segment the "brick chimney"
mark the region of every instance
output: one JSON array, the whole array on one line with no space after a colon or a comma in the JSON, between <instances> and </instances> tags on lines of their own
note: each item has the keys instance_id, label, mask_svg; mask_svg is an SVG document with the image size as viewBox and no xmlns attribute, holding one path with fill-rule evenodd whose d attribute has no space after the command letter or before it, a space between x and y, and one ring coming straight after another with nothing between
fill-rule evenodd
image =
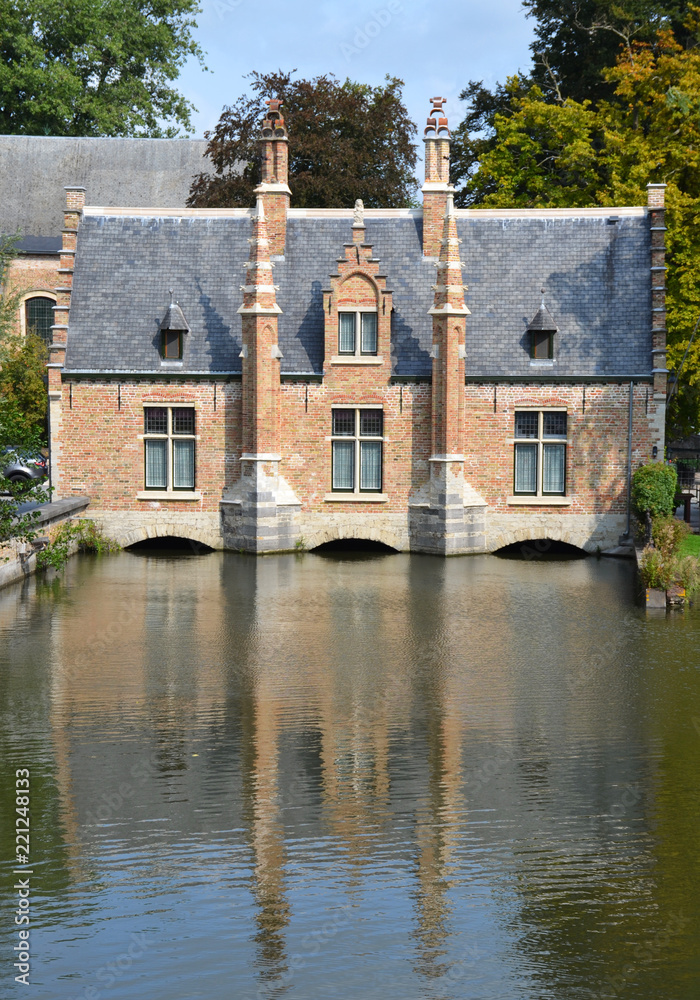
<instances>
[{"instance_id":1,"label":"brick chimney","mask_svg":"<svg viewBox=\"0 0 700 1000\"><path fill-rule=\"evenodd\" d=\"M665 293L666 280L665 251L665 184L651 184L647 185L647 207L650 229L651 255L652 329L652 368L654 375L654 394L666 394L666 316Z\"/></svg>"},{"instance_id":2,"label":"brick chimney","mask_svg":"<svg viewBox=\"0 0 700 1000\"><path fill-rule=\"evenodd\" d=\"M260 139L262 167L262 181L255 190L255 194L262 198L269 240L269 251L271 255L283 255L285 250L287 213L290 203L291 192L288 185L288 135L284 119L281 113L282 102L278 99L267 100L269 111L263 122Z\"/></svg>"},{"instance_id":3,"label":"brick chimney","mask_svg":"<svg viewBox=\"0 0 700 1000\"><path fill-rule=\"evenodd\" d=\"M65 363L72 285L78 230L85 202L85 188L81 186L67 186L61 249L59 273L61 283L56 289L57 296L52 328L52 337L49 349L48 383L50 437L51 484L55 491L54 497L60 497L60 473L62 442L62 371Z\"/></svg>"},{"instance_id":4,"label":"brick chimney","mask_svg":"<svg viewBox=\"0 0 700 1000\"><path fill-rule=\"evenodd\" d=\"M440 97L431 98L432 107L424 132L425 154L425 182L422 189L423 195L423 256L438 257L440 250L448 194L451 189L449 183L450 134L443 106L447 99Z\"/></svg>"}]
</instances>

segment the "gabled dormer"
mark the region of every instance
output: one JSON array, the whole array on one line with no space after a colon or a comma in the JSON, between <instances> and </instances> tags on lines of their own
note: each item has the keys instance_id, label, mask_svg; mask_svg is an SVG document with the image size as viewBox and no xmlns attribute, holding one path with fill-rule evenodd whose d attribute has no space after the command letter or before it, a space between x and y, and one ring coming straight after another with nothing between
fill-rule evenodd
<instances>
[{"instance_id":1,"label":"gabled dormer","mask_svg":"<svg viewBox=\"0 0 700 1000\"><path fill-rule=\"evenodd\" d=\"M373 247L366 240L363 203L358 200L355 205L351 243L344 244L344 255L337 260L338 272L330 277L331 288L323 292L325 331L325 366L346 365L381 365L390 363L392 293L386 286L386 276L380 273L380 260L373 256Z\"/></svg>"}]
</instances>

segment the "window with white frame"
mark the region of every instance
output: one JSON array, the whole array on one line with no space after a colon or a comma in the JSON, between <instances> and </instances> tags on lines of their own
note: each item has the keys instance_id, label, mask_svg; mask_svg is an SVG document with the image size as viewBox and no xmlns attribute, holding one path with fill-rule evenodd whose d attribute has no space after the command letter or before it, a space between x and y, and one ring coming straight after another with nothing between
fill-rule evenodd
<instances>
[{"instance_id":1,"label":"window with white frame","mask_svg":"<svg viewBox=\"0 0 700 1000\"><path fill-rule=\"evenodd\" d=\"M192 491L195 486L195 411L193 407L166 406L148 406L144 410L145 476L145 490L177 491L182 490Z\"/></svg>"},{"instance_id":2,"label":"window with white frame","mask_svg":"<svg viewBox=\"0 0 700 1000\"><path fill-rule=\"evenodd\" d=\"M566 491L566 457L567 413L563 410L521 410L515 412L514 477L514 495L551 496L555 495L564 496Z\"/></svg>"},{"instance_id":3,"label":"window with white frame","mask_svg":"<svg viewBox=\"0 0 700 1000\"><path fill-rule=\"evenodd\" d=\"M334 408L332 412L332 491L337 492L360 493L382 492L383 412L381 408Z\"/></svg>"},{"instance_id":4,"label":"window with white frame","mask_svg":"<svg viewBox=\"0 0 700 1000\"><path fill-rule=\"evenodd\" d=\"M338 353L345 356L354 355L376 355L378 350L378 319L376 311L367 311L356 310L352 311L338 311Z\"/></svg>"}]
</instances>

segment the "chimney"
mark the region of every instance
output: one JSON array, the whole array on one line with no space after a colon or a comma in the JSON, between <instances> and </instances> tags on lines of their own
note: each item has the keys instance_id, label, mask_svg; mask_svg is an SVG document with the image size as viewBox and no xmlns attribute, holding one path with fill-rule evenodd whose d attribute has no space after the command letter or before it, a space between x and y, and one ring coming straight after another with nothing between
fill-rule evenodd
<instances>
[{"instance_id":1,"label":"chimney","mask_svg":"<svg viewBox=\"0 0 700 1000\"><path fill-rule=\"evenodd\" d=\"M449 163L450 135L447 118L442 107L446 100L443 96L431 98L432 108L424 132L425 154L425 182L423 188L423 256L435 257L439 256L448 194L451 189L449 183Z\"/></svg>"},{"instance_id":2,"label":"chimney","mask_svg":"<svg viewBox=\"0 0 700 1000\"><path fill-rule=\"evenodd\" d=\"M51 484L55 492L54 497L60 497L60 475L62 431L62 372L65 363L72 285L78 230L85 202L85 188L81 186L67 186L60 256L59 279L61 283L56 289L56 302L51 343L49 349L48 378Z\"/></svg>"},{"instance_id":3,"label":"chimney","mask_svg":"<svg viewBox=\"0 0 700 1000\"><path fill-rule=\"evenodd\" d=\"M647 212L649 220L651 249L650 271L652 302L652 369L654 380L654 394L665 397L667 369L666 364L666 332L665 277L666 273L665 258L665 184L651 184L647 184ZM663 456L663 446L658 453Z\"/></svg>"},{"instance_id":4,"label":"chimney","mask_svg":"<svg viewBox=\"0 0 700 1000\"><path fill-rule=\"evenodd\" d=\"M263 122L260 136L262 168L262 180L254 193L262 199L267 226L269 242L269 253L274 256L283 255L285 250L287 211L289 207L291 192L288 185L288 135L284 119L281 113L282 102L278 99L267 100L269 111Z\"/></svg>"}]
</instances>

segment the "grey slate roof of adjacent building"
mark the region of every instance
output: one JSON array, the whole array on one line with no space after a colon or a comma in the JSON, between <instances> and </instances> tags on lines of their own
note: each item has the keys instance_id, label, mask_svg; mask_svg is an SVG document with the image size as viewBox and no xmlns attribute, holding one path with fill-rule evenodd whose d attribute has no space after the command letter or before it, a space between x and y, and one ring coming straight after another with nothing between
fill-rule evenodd
<instances>
[{"instance_id":1,"label":"grey slate roof of adjacent building","mask_svg":"<svg viewBox=\"0 0 700 1000\"><path fill-rule=\"evenodd\" d=\"M196 139L104 138L94 137L57 137L0 135L0 178L3 196L0 206L0 234L13 234L19 229L25 238L54 237L56 251L60 249L66 185L85 186L90 205L141 207L185 206L194 176L212 169L210 161L205 158L207 141ZM32 253L36 246L20 244L20 248Z\"/></svg>"},{"instance_id":2,"label":"grey slate roof of adjacent building","mask_svg":"<svg viewBox=\"0 0 700 1000\"><path fill-rule=\"evenodd\" d=\"M651 371L650 239L645 214L623 215L613 225L604 213L561 216L531 213L457 213L467 304L467 374L477 376L549 375L580 376L645 374ZM80 227L65 368L69 371L162 371L159 329L173 288L189 324L181 371L186 372L240 372L241 320L239 313L251 228L250 216L106 216L87 213ZM323 369L324 331L322 297L347 242L351 242L352 210L346 213L290 214L284 259L275 260L274 281L279 287L279 339L283 373L320 373ZM366 211L366 236L393 293L392 358L395 375L429 375L435 262L421 256L421 212L373 215ZM530 360L528 325L539 306L542 286L557 327L554 364L534 368Z\"/></svg>"}]
</instances>

